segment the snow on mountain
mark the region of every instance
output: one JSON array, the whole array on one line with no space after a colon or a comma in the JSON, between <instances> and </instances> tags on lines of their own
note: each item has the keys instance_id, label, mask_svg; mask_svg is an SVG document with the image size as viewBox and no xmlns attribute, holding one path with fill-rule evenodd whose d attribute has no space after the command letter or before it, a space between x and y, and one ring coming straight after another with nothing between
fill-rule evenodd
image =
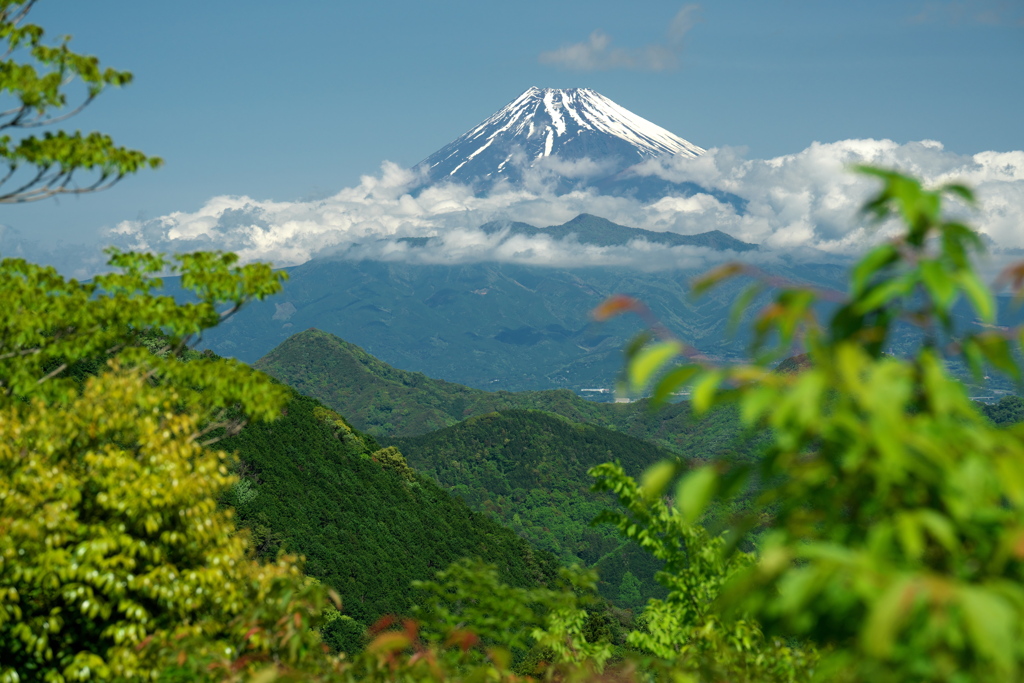
<instances>
[{"instance_id":1,"label":"snow on mountain","mask_svg":"<svg viewBox=\"0 0 1024 683\"><path fill-rule=\"evenodd\" d=\"M487 187L502 179L515 183L521 181L525 169L532 168L548 172L571 182L585 180L589 184L617 177L630 167L646 159L666 155L697 156L705 152L702 148L635 114L593 90L583 88L563 89L541 89L532 87L488 119L433 154L419 164L433 183L447 180Z\"/></svg>"}]
</instances>

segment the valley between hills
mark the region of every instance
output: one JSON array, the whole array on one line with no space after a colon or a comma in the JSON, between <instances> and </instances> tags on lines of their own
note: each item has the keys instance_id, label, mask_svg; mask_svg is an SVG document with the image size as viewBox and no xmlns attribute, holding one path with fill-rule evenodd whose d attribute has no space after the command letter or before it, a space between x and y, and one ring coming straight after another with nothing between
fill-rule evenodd
<instances>
[{"instance_id":1,"label":"valley between hills","mask_svg":"<svg viewBox=\"0 0 1024 683\"><path fill-rule=\"evenodd\" d=\"M479 555L499 564L508 579L521 584L553 575L556 565L577 564L599 570L599 593L620 609L631 610L665 591L654 579L661 564L609 526L590 524L602 510L617 505L612 495L592 491L591 466L618 460L633 477L659 461L703 462L714 456L749 461L756 457L759 438L742 432L732 411L722 410L696 420L684 402L653 411L645 400L626 404L591 402L567 390L528 392L486 392L391 367L351 343L316 329L292 336L254 364L295 392L286 412L277 422L250 425L222 445L238 452L240 481L226 498L252 533L261 556L270 558L284 549L307 557L306 572L340 591L348 614L365 626L387 613L402 613L410 608L406 587L414 579L426 579L461 556Z\"/></svg>"},{"instance_id":2,"label":"valley between hills","mask_svg":"<svg viewBox=\"0 0 1024 683\"><path fill-rule=\"evenodd\" d=\"M753 466L766 442L765 435L743 431L734 409L719 409L697 419L684 401L652 409L647 399L626 403L596 403L568 391L488 392L394 368L355 345L314 328L291 336L254 365L290 388L292 398L278 421L250 425L221 444L238 454L238 482L225 497L251 535L259 557L268 560L287 550L306 557L305 572L338 590L346 607L344 618L324 633L326 641L340 650L360 649L365 628L384 615L406 613L415 605L407 587L464 556L479 556L497 565L504 580L523 587L553 581L559 566L577 564L598 570L598 590L622 629L628 627L646 600L666 595L655 577L662 564L609 526L591 524L601 511L618 505L610 494L594 491L588 469L603 462L617 461L635 478L658 462L677 461L685 470L714 460ZM996 425L1024 421L1024 400L1009 395L996 404L978 404ZM708 524L733 513L720 507L709 512ZM777 371L790 372L799 366L788 360Z\"/></svg>"}]
</instances>

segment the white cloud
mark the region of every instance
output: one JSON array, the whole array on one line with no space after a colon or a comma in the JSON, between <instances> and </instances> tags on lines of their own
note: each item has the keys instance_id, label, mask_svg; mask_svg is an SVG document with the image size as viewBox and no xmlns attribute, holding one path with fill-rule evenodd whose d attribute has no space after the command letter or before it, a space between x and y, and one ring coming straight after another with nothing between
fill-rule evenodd
<instances>
[{"instance_id":1,"label":"white cloud","mask_svg":"<svg viewBox=\"0 0 1024 683\"><path fill-rule=\"evenodd\" d=\"M847 140L833 143L816 143L799 153L768 159L746 159L741 149L713 149L701 157L652 160L635 167L636 172L732 193L746 201L745 211L703 192L687 198L667 197L647 205L631 198L601 196L588 189L558 196L550 187L550 169L542 169L521 188L500 185L487 196L476 196L469 187L453 184L428 188L414 197L409 192L420 181L410 170L385 162L378 176L370 176L328 198L306 202L273 202L244 197L214 197L195 212L177 212L149 221L123 221L109 236L121 246L172 252L211 247L236 251L246 260L268 260L278 265L294 265L317 256L451 263L486 260L555 265L630 265L647 269L697 267L722 257L701 249L652 247L645 243L605 248L550 240L547 236L502 238L477 229L491 220L518 221L537 226L559 225L581 213L594 214L628 226L690 234L719 229L745 241L767 245L770 249L756 258L801 254L853 256L882 237L865 226L857 213L864 200L877 186L875 181L849 172L851 164L865 163L902 169L933 185L957 180L976 188L982 208L964 215L1000 247L1024 249L1024 152L985 152L973 155L956 155L932 140L899 144L889 140ZM395 237L434 237L422 249L396 241Z\"/></svg>"},{"instance_id":2,"label":"white cloud","mask_svg":"<svg viewBox=\"0 0 1024 683\"><path fill-rule=\"evenodd\" d=\"M946 151L938 141L924 141L898 144L890 140L867 140L816 143L799 153L766 160L746 160L735 150L712 150L706 155L693 159L650 160L637 168L638 172L662 177L678 182L692 182L734 193L748 200L745 213L728 216L724 229L742 239L780 248L808 244L833 253L856 253L875 237L857 221L857 211L877 185L876 181L848 171L853 164L866 164L899 169L922 179L929 186L960 181L976 189L981 210L965 213L965 218L1001 247L1024 247L1024 152L988 152L972 155L960 155Z\"/></svg>"},{"instance_id":3,"label":"white cloud","mask_svg":"<svg viewBox=\"0 0 1024 683\"><path fill-rule=\"evenodd\" d=\"M741 254L731 251L717 251L702 247L677 246L672 248L638 239L625 245L605 247L568 240L555 240L546 235L529 236L511 233L508 229L490 233L474 228L455 228L432 238L424 246L414 246L398 241L384 240L347 246L324 256L333 259L395 261L420 264L453 264L483 262L497 262L568 268L603 266L635 268L646 271L675 269L700 270L714 264L739 258ZM767 264L778 260L778 253L742 254L747 261Z\"/></svg>"},{"instance_id":4,"label":"white cloud","mask_svg":"<svg viewBox=\"0 0 1024 683\"><path fill-rule=\"evenodd\" d=\"M539 62L577 71L593 71L617 69L627 69L651 71L662 71L677 68L685 36L697 22L700 6L696 4L687 4L675 15L670 23L663 42L657 42L634 49L613 47L611 37L600 29L593 31L587 40L542 53L538 57Z\"/></svg>"}]
</instances>

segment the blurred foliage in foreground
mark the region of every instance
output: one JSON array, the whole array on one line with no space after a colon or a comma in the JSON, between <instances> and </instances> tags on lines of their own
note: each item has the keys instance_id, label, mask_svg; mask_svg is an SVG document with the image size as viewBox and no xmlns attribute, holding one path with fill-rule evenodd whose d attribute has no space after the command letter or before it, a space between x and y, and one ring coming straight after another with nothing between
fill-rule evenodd
<instances>
[{"instance_id":1,"label":"blurred foliage in foreground","mask_svg":"<svg viewBox=\"0 0 1024 683\"><path fill-rule=\"evenodd\" d=\"M772 444L757 468L765 489L752 512L736 520L727 545L755 526L767 529L756 557L730 574L714 605L719 614L754 620L767 636L799 639L823 653L815 677L832 681L1020 681L1024 657L1024 427L1000 428L988 420L946 370L945 360L963 357L978 374L994 369L1020 380L1016 352L1021 330L993 327L994 297L976 273L970 258L982 247L978 234L940 211L944 195L972 204L972 192L958 185L928 191L912 178L870 167L861 170L882 180L883 189L865 208L878 221L901 219L905 230L866 255L852 271L850 291L827 322L817 321L811 305L825 293L785 287L755 319L755 363L724 368L709 367L694 359L672 368L671 360L689 349L668 336L635 348L626 374L635 386L645 385L661 371L653 390L660 397L689 383L697 412L728 402L737 406L745 424L771 428ZM709 465L683 475L676 488L676 513L686 522L697 521L712 498L725 498L750 471L722 464ZM900 320L921 328L923 344L911 358L893 358L882 353L892 328ZM772 372L768 364L796 347L806 350L809 363L791 373ZM956 330L950 311L960 298L973 306L979 326ZM697 286L698 291L751 270L734 264L710 273ZM675 475L663 468L650 474L649 495L658 497ZM1007 269L1001 281L1020 291L1024 266ZM634 303L621 298L606 305L605 315L629 309Z\"/></svg>"}]
</instances>

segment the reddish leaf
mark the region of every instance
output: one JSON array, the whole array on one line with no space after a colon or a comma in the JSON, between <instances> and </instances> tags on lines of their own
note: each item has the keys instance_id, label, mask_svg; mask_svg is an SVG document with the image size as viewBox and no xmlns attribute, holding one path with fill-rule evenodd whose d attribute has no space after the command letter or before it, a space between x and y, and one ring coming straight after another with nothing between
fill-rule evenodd
<instances>
[{"instance_id":1,"label":"reddish leaf","mask_svg":"<svg viewBox=\"0 0 1024 683\"><path fill-rule=\"evenodd\" d=\"M598 321L604 321L627 312L635 312L643 309L643 304L636 299L629 296L619 294L608 298L598 306L591 313L591 317Z\"/></svg>"},{"instance_id":2,"label":"reddish leaf","mask_svg":"<svg viewBox=\"0 0 1024 683\"><path fill-rule=\"evenodd\" d=\"M383 616L368 629L368 633L371 635L375 635L388 628L394 623L396 619L394 615L389 614Z\"/></svg>"}]
</instances>

